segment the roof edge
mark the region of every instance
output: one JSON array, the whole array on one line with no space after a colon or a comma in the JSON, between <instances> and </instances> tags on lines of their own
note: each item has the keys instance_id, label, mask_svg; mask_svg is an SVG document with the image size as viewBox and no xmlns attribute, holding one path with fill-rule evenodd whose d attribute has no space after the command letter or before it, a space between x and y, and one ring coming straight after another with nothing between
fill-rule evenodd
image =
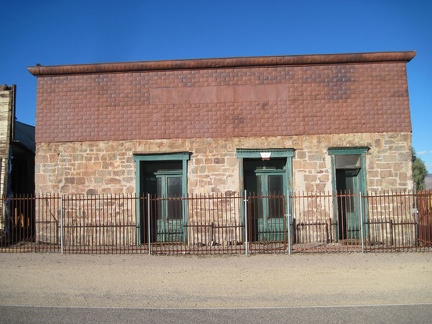
<instances>
[{"instance_id":1,"label":"roof edge","mask_svg":"<svg viewBox=\"0 0 432 324\"><path fill-rule=\"evenodd\" d=\"M416 55L416 51L402 51L398 52L371 52L365 53L331 54L298 55L276 56L250 57L217 58L174 60L113 63L85 64L48 66L43 66L39 65L32 67L28 67L28 71L35 76L63 75L76 74L110 73L119 72L136 72L141 71L164 70L198 69L263 66L296 65L316 65L346 63L364 63L396 61L408 62Z\"/></svg>"}]
</instances>

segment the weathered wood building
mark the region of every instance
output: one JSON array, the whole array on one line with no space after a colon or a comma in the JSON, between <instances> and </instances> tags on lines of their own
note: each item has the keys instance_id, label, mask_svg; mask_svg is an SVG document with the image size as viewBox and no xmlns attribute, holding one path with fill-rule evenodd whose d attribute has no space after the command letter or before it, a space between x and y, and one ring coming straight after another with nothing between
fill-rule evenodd
<instances>
[{"instance_id":1,"label":"weathered wood building","mask_svg":"<svg viewBox=\"0 0 432 324\"><path fill-rule=\"evenodd\" d=\"M0 196L3 202L8 197L15 194L34 194L35 187L34 182L35 148L35 127L19 122L15 119L16 85L11 86L3 85L0 88ZM12 227L23 224L23 227L30 227L31 220L34 216L31 214L25 216L30 220L26 222L19 222L14 210L5 210L2 202L0 209L0 232L3 242L6 232Z\"/></svg>"}]
</instances>

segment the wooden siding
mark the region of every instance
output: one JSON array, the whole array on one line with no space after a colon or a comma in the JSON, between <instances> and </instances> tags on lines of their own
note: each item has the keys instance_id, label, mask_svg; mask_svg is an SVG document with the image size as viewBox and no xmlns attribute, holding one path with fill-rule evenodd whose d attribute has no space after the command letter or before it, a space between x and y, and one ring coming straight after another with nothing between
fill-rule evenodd
<instances>
[{"instance_id":1,"label":"wooden siding","mask_svg":"<svg viewBox=\"0 0 432 324\"><path fill-rule=\"evenodd\" d=\"M13 89L8 88L0 90L0 197L4 196L6 191L7 181L7 177L8 161L10 144L11 126L11 122L13 119ZM3 207L4 206L0 205L0 231L4 226L4 214Z\"/></svg>"}]
</instances>

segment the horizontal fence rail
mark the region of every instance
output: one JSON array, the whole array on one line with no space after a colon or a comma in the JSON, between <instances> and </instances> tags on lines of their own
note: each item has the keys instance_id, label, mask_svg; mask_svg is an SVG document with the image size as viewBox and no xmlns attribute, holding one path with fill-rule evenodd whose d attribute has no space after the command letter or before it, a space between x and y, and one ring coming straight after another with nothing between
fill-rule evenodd
<instances>
[{"instance_id":1,"label":"horizontal fence rail","mask_svg":"<svg viewBox=\"0 0 432 324\"><path fill-rule=\"evenodd\" d=\"M101 254L106 253L187 254L307 253L406 251L432 251L432 191L416 192L374 192L365 194L344 192L335 193L270 193L266 195L257 195L248 193L225 195L193 195L186 197L158 197L150 195L60 195L50 194L35 196L21 196L2 198L2 211L5 222L0 225L0 252L41 252Z\"/></svg>"}]
</instances>

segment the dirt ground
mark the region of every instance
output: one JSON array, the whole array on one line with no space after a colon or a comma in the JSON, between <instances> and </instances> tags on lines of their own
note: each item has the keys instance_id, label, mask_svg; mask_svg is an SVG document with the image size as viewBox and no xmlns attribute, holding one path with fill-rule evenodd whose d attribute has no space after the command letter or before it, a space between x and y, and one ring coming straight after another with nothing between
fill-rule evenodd
<instances>
[{"instance_id":1,"label":"dirt ground","mask_svg":"<svg viewBox=\"0 0 432 324\"><path fill-rule=\"evenodd\" d=\"M159 256L137 255L82 255L30 254L0 254L0 305L69 306L101 307L160 308L224 308L330 306L392 304L432 304L432 253L332 254L263 255L243 256Z\"/></svg>"}]
</instances>

